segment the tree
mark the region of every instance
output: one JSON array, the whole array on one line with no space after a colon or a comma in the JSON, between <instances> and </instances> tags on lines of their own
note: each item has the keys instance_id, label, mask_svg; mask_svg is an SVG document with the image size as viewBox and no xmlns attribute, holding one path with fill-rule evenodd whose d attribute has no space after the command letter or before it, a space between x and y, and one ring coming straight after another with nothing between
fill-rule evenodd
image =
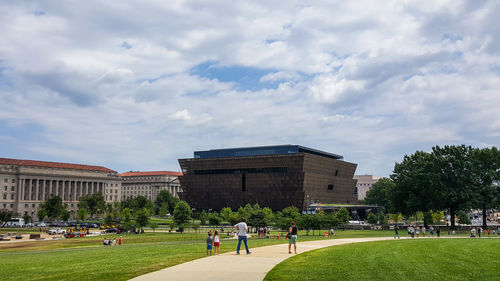
<instances>
[{"instance_id":1,"label":"tree","mask_svg":"<svg viewBox=\"0 0 500 281\"><path fill-rule=\"evenodd\" d=\"M92 218L93 218L95 214L104 213L106 210L106 204L103 196L100 192L93 194L89 195L80 197L79 204L79 208L82 209L82 208L86 209Z\"/></svg>"},{"instance_id":2,"label":"tree","mask_svg":"<svg viewBox=\"0 0 500 281\"><path fill-rule=\"evenodd\" d=\"M26 211L23 216L23 218L26 224L30 223L32 219L31 216L30 217Z\"/></svg>"},{"instance_id":3,"label":"tree","mask_svg":"<svg viewBox=\"0 0 500 281\"><path fill-rule=\"evenodd\" d=\"M0 226L2 226L3 227L6 223L10 221L15 214L13 213L15 212L4 210L0 210Z\"/></svg>"},{"instance_id":4,"label":"tree","mask_svg":"<svg viewBox=\"0 0 500 281\"><path fill-rule=\"evenodd\" d=\"M425 199L431 202L433 198L436 202L435 205L441 205L441 207L449 209L451 220L451 228L455 230L455 215L457 211L469 209L474 198L473 179L473 162L471 157L472 149L470 146L460 145L462 146L446 146L442 148L438 146L433 147L433 159L434 165L433 173L438 176L435 180L436 189L439 193L434 197L429 197Z\"/></svg>"},{"instance_id":5,"label":"tree","mask_svg":"<svg viewBox=\"0 0 500 281\"><path fill-rule=\"evenodd\" d=\"M396 186L389 194L393 209L388 212L400 212L407 216L413 215L418 211L427 211L441 207L439 202L441 195L438 191L435 183L437 177L434 172L434 167L435 159L433 155L426 152L418 151L409 156L405 155L401 163L395 163L394 172L391 176Z\"/></svg>"},{"instance_id":6,"label":"tree","mask_svg":"<svg viewBox=\"0 0 500 281\"><path fill-rule=\"evenodd\" d=\"M166 203L168 207L168 213L173 214L175 206L180 200L171 195L169 191L167 190L161 190L157 197L156 202L155 200L155 205L158 211L162 206L163 203Z\"/></svg>"},{"instance_id":7,"label":"tree","mask_svg":"<svg viewBox=\"0 0 500 281\"><path fill-rule=\"evenodd\" d=\"M47 211L43 208L40 208L37 213L37 217L39 221L43 221L47 215Z\"/></svg>"},{"instance_id":8,"label":"tree","mask_svg":"<svg viewBox=\"0 0 500 281\"><path fill-rule=\"evenodd\" d=\"M500 188L497 183L500 182L500 151L495 147L490 148L485 148L481 149L477 148L472 151L473 171L473 178L475 189L475 207L482 209L482 222L483 228L487 229L487 215L486 213L487 209L496 207L495 200Z\"/></svg>"},{"instance_id":9,"label":"tree","mask_svg":"<svg viewBox=\"0 0 500 281\"><path fill-rule=\"evenodd\" d=\"M208 213L204 210L199 214L199 218L202 225L206 225L209 218L209 217Z\"/></svg>"},{"instance_id":10,"label":"tree","mask_svg":"<svg viewBox=\"0 0 500 281\"><path fill-rule=\"evenodd\" d=\"M337 213L336 211L336 215L340 225L344 225L349 223L350 217L349 212L346 208L342 207L342 209L341 207Z\"/></svg>"},{"instance_id":11,"label":"tree","mask_svg":"<svg viewBox=\"0 0 500 281\"><path fill-rule=\"evenodd\" d=\"M147 208L143 208L143 209L136 212L136 216L135 218L137 226L141 228L141 229L147 225L148 225L149 220L150 216L149 209Z\"/></svg>"},{"instance_id":12,"label":"tree","mask_svg":"<svg viewBox=\"0 0 500 281\"><path fill-rule=\"evenodd\" d=\"M385 208L386 212L392 212L394 209L392 202L392 195L396 187L394 181L389 178L382 178L372 186L372 187L367 193L365 199L365 203L368 204L381 206Z\"/></svg>"},{"instance_id":13,"label":"tree","mask_svg":"<svg viewBox=\"0 0 500 281\"><path fill-rule=\"evenodd\" d=\"M298 210L295 206L291 206L284 208L281 212L283 216L294 220L298 218L300 215L299 211Z\"/></svg>"},{"instance_id":14,"label":"tree","mask_svg":"<svg viewBox=\"0 0 500 281\"><path fill-rule=\"evenodd\" d=\"M163 202L159 210L158 215L161 217L166 217L169 211L168 207L168 203L167 202Z\"/></svg>"},{"instance_id":15,"label":"tree","mask_svg":"<svg viewBox=\"0 0 500 281\"><path fill-rule=\"evenodd\" d=\"M378 220L376 215L372 213L369 213L367 217L367 222L370 224L377 224Z\"/></svg>"},{"instance_id":16,"label":"tree","mask_svg":"<svg viewBox=\"0 0 500 281\"><path fill-rule=\"evenodd\" d=\"M231 209L232 208L226 207L224 208L220 211L220 213L221 217L226 221L228 221L229 223L232 213L233 213Z\"/></svg>"},{"instance_id":17,"label":"tree","mask_svg":"<svg viewBox=\"0 0 500 281\"><path fill-rule=\"evenodd\" d=\"M70 212L65 208L68 206L65 206L61 213L61 216L60 216L63 221L68 221L68 220L70 217Z\"/></svg>"},{"instance_id":18,"label":"tree","mask_svg":"<svg viewBox=\"0 0 500 281\"><path fill-rule=\"evenodd\" d=\"M41 208L45 210L50 221L52 221L58 218L62 215L63 210L65 210L65 206L63 205L62 200L59 196L54 196L43 203Z\"/></svg>"},{"instance_id":19,"label":"tree","mask_svg":"<svg viewBox=\"0 0 500 281\"><path fill-rule=\"evenodd\" d=\"M393 213L389 215L390 219L395 223L397 224L397 223L401 221L402 217L402 214L400 213Z\"/></svg>"},{"instance_id":20,"label":"tree","mask_svg":"<svg viewBox=\"0 0 500 281\"><path fill-rule=\"evenodd\" d=\"M457 212L457 217L460 224L470 224L471 222L469 217L465 211L461 210L462 211Z\"/></svg>"},{"instance_id":21,"label":"tree","mask_svg":"<svg viewBox=\"0 0 500 281\"><path fill-rule=\"evenodd\" d=\"M180 227L182 229L185 224L190 220L191 208L187 202L183 201L179 201L176 205L174 209L174 223Z\"/></svg>"},{"instance_id":22,"label":"tree","mask_svg":"<svg viewBox=\"0 0 500 281\"><path fill-rule=\"evenodd\" d=\"M261 210L259 210L250 215L250 216L248 220L248 225L258 228L261 227L265 227L269 224L268 223L266 219L266 214Z\"/></svg>"},{"instance_id":23,"label":"tree","mask_svg":"<svg viewBox=\"0 0 500 281\"><path fill-rule=\"evenodd\" d=\"M80 208L77 212L77 220L79 221L83 221L87 219L87 210L85 209Z\"/></svg>"},{"instance_id":24,"label":"tree","mask_svg":"<svg viewBox=\"0 0 500 281\"><path fill-rule=\"evenodd\" d=\"M108 226L112 226L114 222L113 223L113 218L111 214L108 214L105 219L104 222L104 224Z\"/></svg>"},{"instance_id":25,"label":"tree","mask_svg":"<svg viewBox=\"0 0 500 281\"><path fill-rule=\"evenodd\" d=\"M220 224L222 219L221 218L217 213L218 212L213 212L208 215L208 220L210 225L218 225Z\"/></svg>"}]
</instances>

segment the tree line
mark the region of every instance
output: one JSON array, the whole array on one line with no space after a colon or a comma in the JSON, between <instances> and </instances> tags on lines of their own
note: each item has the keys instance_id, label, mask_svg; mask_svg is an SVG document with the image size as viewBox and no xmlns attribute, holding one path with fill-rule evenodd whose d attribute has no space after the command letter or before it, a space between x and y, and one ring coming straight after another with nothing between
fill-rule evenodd
<instances>
[{"instance_id":1,"label":"tree line","mask_svg":"<svg viewBox=\"0 0 500 281\"><path fill-rule=\"evenodd\" d=\"M421 212L423 216L423 220L426 225L433 220L433 215L446 211L450 216L451 228L455 228L455 217L459 217L459 221L466 223L468 219L466 213L472 209L482 209L483 228L487 228L487 209L500 208L500 152L496 147L486 148L474 148L470 146L461 145L457 146L434 146L431 152L418 151L410 155L405 155L401 162L395 164L393 174L388 178L383 178L373 185L371 190L367 192L365 203L383 206L387 213L401 213L406 216L411 216Z\"/></svg>"}]
</instances>

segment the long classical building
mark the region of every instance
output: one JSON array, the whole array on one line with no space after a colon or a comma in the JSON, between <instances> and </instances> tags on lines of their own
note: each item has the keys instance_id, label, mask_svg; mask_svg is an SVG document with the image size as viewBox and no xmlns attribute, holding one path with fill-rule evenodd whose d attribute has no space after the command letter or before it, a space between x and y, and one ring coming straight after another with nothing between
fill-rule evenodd
<instances>
[{"instance_id":1,"label":"long classical building","mask_svg":"<svg viewBox=\"0 0 500 281\"><path fill-rule=\"evenodd\" d=\"M178 178L183 173L168 171L145 171L143 172L135 171L123 173L119 175L122 179L122 200L140 195L141 195L152 201L156 201L157 196L161 190L168 190L173 196L178 198L178 194L181 190Z\"/></svg>"},{"instance_id":2,"label":"long classical building","mask_svg":"<svg viewBox=\"0 0 500 281\"><path fill-rule=\"evenodd\" d=\"M292 205L304 210L309 204L316 203L326 204L330 203L353 204L358 202L355 188L356 182L353 178L357 165L344 161L342 156L297 145L269 146L221 149L194 152L194 158L178 159L183 173L179 180L183 191L179 193L180 198L187 201L195 209L212 209L216 210L226 207L237 208L248 203L253 204L257 203L262 207L266 206L276 210Z\"/></svg>"},{"instance_id":3,"label":"long classical building","mask_svg":"<svg viewBox=\"0 0 500 281\"><path fill-rule=\"evenodd\" d=\"M80 197L100 192L104 197L107 202L119 201L121 198L121 180L117 172L107 168L99 166L95 166L54 162L0 158L0 209L10 210L16 212L21 215L25 213L36 218L36 214L41 204L52 196L58 196L62 198L63 202L68 204L68 209L73 217L78 208L77 205Z\"/></svg>"}]
</instances>

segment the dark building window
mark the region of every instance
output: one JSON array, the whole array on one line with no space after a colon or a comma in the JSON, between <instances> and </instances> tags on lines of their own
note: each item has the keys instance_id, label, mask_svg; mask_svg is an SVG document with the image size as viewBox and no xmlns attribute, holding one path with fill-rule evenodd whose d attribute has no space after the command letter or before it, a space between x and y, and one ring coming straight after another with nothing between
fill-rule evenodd
<instances>
[{"instance_id":1,"label":"dark building window","mask_svg":"<svg viewBox=\"0 0 500 281\"><path fill-rule=\"evenodd\" d=\"M338 175L339 172L337 168L335 171L335 176L339 176Z\"/></svg>"},{"instance_id":2,"label":"dark building window","mask_svg":"<svg viewBox=\"0 0 500 281\"><path fill-rule=\"evenodd\" d=\"M328 186L328 190L333 190L334 186L333 184L329 184Z\"/></svg>"},{"instance_id":3,"label":"dark building window","mask_svg":"<svg viewBox=\"0 0 500 281\"><path fill-rule=\"evenodd\" d=\"M241 186L242 192L245 192L246 190L246 174L242 174L242 179Z\"/></svg>"},{"instance_id":4,"label":"dark building window","mask_svg":"<svg viewBox=\"0 0 500 281\"><path fill-rule=\"evenodd\" d=\"M356 186L354 189L354 194L357 195L358 193L358 189Z\"/></svg>"},{"instance_id":5,"label":"dark building window","mask_svg":"<svg viewBox=\"0 0 500 281\"><path fill-rule=\"evenodd\" d=\"M241 174L268 173L287 173L287 167L269 167L265 168L253 168L231 169L224 169L202 170L195 170L194 173L196 175L210 175L215 174L219 175L224 174Z\"/></svg>"}]
</instances>

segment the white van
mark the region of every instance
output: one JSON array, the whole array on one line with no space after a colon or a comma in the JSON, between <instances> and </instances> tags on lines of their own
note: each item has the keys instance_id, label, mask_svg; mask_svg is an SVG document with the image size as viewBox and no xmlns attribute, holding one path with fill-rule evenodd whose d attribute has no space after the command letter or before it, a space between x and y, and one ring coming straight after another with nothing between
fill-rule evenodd
<instances>
[{"instance_id":1,"label":"white van","mask_svg":"<svg viewBox=\"0 0 500 281\"><path fill-rule=\"evenodd\" d=\"M8 222L7 222L6 226L15 227L21 227L25 226L25 222L23 218L10 218L12 219Z\"/></svg>"}]
</instances>

